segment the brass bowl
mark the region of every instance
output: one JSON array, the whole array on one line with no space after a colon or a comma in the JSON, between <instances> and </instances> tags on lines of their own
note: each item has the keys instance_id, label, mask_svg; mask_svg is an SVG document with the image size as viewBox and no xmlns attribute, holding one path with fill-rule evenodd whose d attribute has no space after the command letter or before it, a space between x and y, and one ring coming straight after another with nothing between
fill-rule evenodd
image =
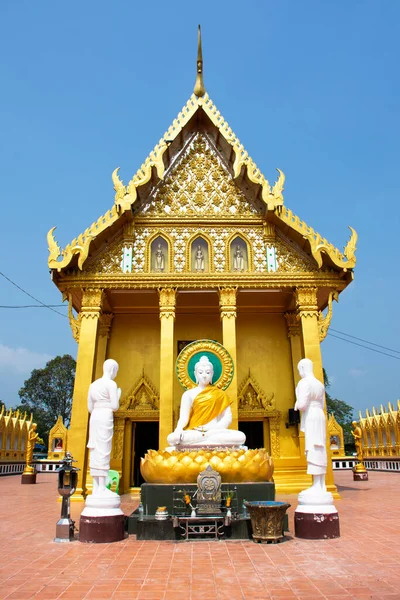
<instances>
[{"instance_id":1,"label":"brass bowl","mask_svg":"<svg viewBox=\"0 0 400 600\"><path fill-rule=\"evenodd\" d=\"M140 470L143 477L147 483L196 483L198 474L209 465L220 474L223 483L258 482L272 481L274 467L272 459L264 448L247 450L241 449L229 449L225 448L217 449L204 448L181 451L163 451L149 450L141 462Z\"/></svg>"}]
</instances>

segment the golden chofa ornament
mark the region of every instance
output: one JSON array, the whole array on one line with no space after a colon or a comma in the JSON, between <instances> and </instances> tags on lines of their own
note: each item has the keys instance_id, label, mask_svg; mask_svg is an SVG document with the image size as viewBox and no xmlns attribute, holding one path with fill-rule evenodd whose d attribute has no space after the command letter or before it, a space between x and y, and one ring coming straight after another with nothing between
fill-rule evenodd
<instances>
[{"instance_id":1,"label":"golden chofa ornament","mask_svg":"<svg viewBox=\"0 0 400 600\"><path fill-rule=\"evenodd\" d=\"M202 50L201 29L199 24L198 27L198 43L197 66L197 73L196 80L194 88L194 93L197 97L201 97L205 95L206 91L204 84L203 75L203 67Z\"/></svg>"},{"instance_id":2,"label":"golden chofa ornament","mask_svg":"<svg viewBox=\"0 0 400 600\"><path fill-rule=\"evenodd\" d=\"M262 449L239 449L235 450L229 449L205 449L178 451L161 451L149 450L141 462L140 470L143 477L147 483L196 483L198 474L209 465L220 474L223 483L256 482L271 481L274 469L273 461L266 450Z\"/></svg>"}]
</instances>

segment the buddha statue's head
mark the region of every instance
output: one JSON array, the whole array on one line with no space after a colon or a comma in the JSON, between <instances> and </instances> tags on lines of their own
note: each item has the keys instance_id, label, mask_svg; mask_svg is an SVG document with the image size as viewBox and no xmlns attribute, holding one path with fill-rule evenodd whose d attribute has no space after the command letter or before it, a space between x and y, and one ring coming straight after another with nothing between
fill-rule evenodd
<instances>
[{"instance_id":1,"label":"buddha statue's head","mask_svg":"<svg viewBox=\"0 0 400 600\"><path fill-rule=\"evenodd\" d=\"M212 363L209 360L207 356L201 356L199 360L195 365L194 371L196 383L199 385L206 385L211 384L214 372Z\"/></svg>"},{"instance_id":2,"label":"buddha statue's head","mask_svg":"<svg viewBox=\"0 0 400 600\"><path fill-rule=\"evenodd\" d=\"M116 377L118 370L119 366L117 362L115 360L111 359L107 359L103 364L103 375L113 379Z\"/></svg>"},{"instance_id":3,"label":"buddha statue's head","mask_svg":"<svg viewBox=\"0 0 400 600\"><path fill-rule=\"evenodd\" d=\"M306 358L299 360L298 366L298 370L301 378L303 378L313 374L313 364L311 360L307 358Z\"/></svg>"}]
</instances>

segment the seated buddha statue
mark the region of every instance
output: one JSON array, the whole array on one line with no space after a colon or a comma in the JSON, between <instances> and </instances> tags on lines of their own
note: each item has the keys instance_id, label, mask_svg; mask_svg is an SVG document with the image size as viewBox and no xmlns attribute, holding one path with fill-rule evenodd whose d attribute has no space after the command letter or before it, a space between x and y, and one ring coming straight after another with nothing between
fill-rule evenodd
<instances>
[{"instance_id":1,"label":"seated buddha statue","mask_svg":"<svg viewBox=\"0 0 400 600\"><path fill-rule=\"evenodd\" d=\"M194 372L197 386L184 392L181 401L179 419L175 430L168 437L169 450L180 449L190 447L217 447L240 446L245 443L246 436L241 431L228 429L232 421L231 400L222 390L212 385L213 365L206 356L202 356L195 366Z\"/></svg>"}]
</instances>

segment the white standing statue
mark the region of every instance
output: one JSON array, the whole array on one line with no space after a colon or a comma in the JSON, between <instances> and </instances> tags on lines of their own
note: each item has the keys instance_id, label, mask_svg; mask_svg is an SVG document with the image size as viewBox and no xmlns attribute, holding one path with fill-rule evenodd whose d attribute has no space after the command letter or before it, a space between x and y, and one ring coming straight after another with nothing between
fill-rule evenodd
<instances>
[{"instance_id":1,"label":"white standing statue","mask_svg":"<svg viewBox=\"0 0 400 600\"><path fill-rule=\"evenodd\" d=\"M88 397L88 410L90 414L88 447L90 451L90 473L93 479L93 497L118 496L106 487L106 480L110 466L110 460L114 423L113 413L118 410L121 391L114 381L118 371L118 364L114 359L109 359L104 362L103 369L103 376L92 383L89 388Z\"/></svg>"},{"instance_id":2,"label":"white standing statue","mask_svg":"<svg viewBox=\"0 0 400 600\"><path fill-rule=\"evenodd\" d=\"M156 250L155 255L155 263L156 271L160 272L164 271L165 265L165 260L164 253L162 249L161 244L159 243Z\"/></svg>"},{"instance_id":3,"label":"white standing statue","mask_svg":"<svg viewBox=\"0 0 400 600\"><path fill-rule=\"evenodd\" d=\"M311 487L300 494L304 495L319 495L326 492L325 479L327 467L326 436L326 419L324 411L325 390L323 384L313 375L313 364L310 359L304 358L298 364L298 369L301 379L296 388L296 401L294 409L302 412L301 424L300 429L305 433L305 451L307 463L307 473L313 475L313 483Z\"/></svg>"},{"instance_id":4,"label":"white standing statue","mask_svg":"<svg viewBox=\"0 0 400 600\"><path fill-rule=\"evenodd\" d=\"M235 252L234 255L234 270L236 271L240 271L240 272L244 271L244 257L243 252L239 245L238 244Z\"/></svg>"},{"instance_id":5,"label":"white standing statue","mask_svg":"<svg viewBox=\"0 0 400 600\"><path fill-rule=\"evenodd\" d=\"M169 450L179 449L187 447L217 447L240 446L245 443L246 435L239 431L228 429L232 421L231 402L228 396L222 390L211 385L213 374L213 365L206 356L202 356L196 364L194 369L197 386L184 392L181 399L180 414L175 431L168 436Z\"/></svg>"},{"instance_id":6,"label":"white standing statue","mask_svg":"<svg viewBox=\"0 0 400 600\"><path fill-rule=\"evenodd\" d=\"M205 267L205 263L204 254L201 248L201 245L198 245L197 249L195 253L195 270L198 271L204 271Z\"/></svg>"}]
</instances>

